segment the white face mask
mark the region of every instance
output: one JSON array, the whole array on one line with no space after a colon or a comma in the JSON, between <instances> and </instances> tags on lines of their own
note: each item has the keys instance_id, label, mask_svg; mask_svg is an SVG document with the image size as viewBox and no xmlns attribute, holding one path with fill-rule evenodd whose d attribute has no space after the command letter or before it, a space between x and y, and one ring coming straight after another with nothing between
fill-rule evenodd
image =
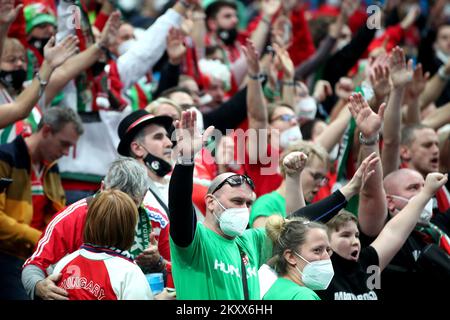
<instances>
[{"instance_id":1,"label":"white face mask","mask_svg":"<svg viewBox=\"0 0 450 320\"><path fill-rule=\"evenodd\" d=\"M304 268L302 273L296 265L295 267L300 274L302 281L306 287L312 290L323 290L327 289L334 275L334 270L332 264L331 259L321 260L310 262L305 259L300 255L298 253L294 252L297 256L303 260L308 263Z\"/></svg>"},{"instance_id":2,"label":"white face mask","mask_svg":"<svg viewBox=\"0 0 450 320\"><path fill-rule=\"evenodd\" d=\"M280 148L285 149L295 142L302 139L302 135L300 129L298 125L296 125L282 132L280 136Z\"/></svg>"},{"instance_id":3,"label":"white face mask","mask_svg":"<svg viewBox=\"0 0 450 320\"><path fill-rule=\"evenodd\" d=\"M118 4L120 8L127 12L132 10L139 6L141 2L141 0L118 0Z\"/></svg>"},{"instance_id":4,"label":"white face mask","mask_svg":"<svg viewBox=\"0 0 450 320\"><path fill-rule=\"evenodd\" d=\"M308 97L300 99L297 103L296 105L296 109L300 117L306 119L312 120L315 118L317 111L317 104L314 98L309 96Z\"/></svg>"},{"instance_id":5,"label":"white face mask","mask_svg":"<svg viewBox=\"0 0 450 320\"><path fill-rule=\"evenodd\" d=\"M216 218L219 222L220 228L225 235L232 237L237 237L242 235L246 229L249 221L249 210L246 208L225 208L218 200L218 199L213 196L218 203L224 210L219 218L215 213L213 213Z\"/></svg>"},{"instance_id":6,"label":"white face mask","mask_svg":"<svg viewBox=\"0 0 450 320\"><path fill-rule=\"evenodd\" d=\"M428 226L431 219L433 215L433 199L430 199L426 204L419 217L417 224L421 226ZM408 203L413 197L410 199L408 199L404 197L399 196L391 195L391 197L402 200Z\"/></svg>"},{"instance_id":7,"label":"white face mask","mask_svg":"<svg viewBox=\"0 0 450 320\"><path fill-rule=\"evenodd\" d=\"M361 85L361 87L363 94L364 99L367 101L371 100L374 95L374 91L372 87L368 82L364 81L363 81Z\"/></svg>"},{"instance_id":8,"label":"white face mask","mask_svg":"<svg viewBox=\"0 0 450 320\"><path fill-rule=\"evenodd\" d=\"M137 40L135 39L130 39L126 41L125 41L120 44L118 48L118 52L120 56L124 54L133 46L137 43Z\"/></svg>"}]
</instances>

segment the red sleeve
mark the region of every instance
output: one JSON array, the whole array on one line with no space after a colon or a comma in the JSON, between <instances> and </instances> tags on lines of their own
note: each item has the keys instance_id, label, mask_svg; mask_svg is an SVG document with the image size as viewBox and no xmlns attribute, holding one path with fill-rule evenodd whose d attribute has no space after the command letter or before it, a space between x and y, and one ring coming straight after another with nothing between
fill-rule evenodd
<instances>
[{"instance_id":1,"label":"red sleeve","mask_svg":"<svg viewBox=\"0 0 450 320\"><path fill-rule=\"evenodd\" d=\"M71 205L55 215L44 231L38 243L32 256L25 262L24 266L32 264L40 268L46 273L46 269L57 262L67 254L77 251L83 242L83 231L87 213L87 205L85 200L81 200Z\"/></svg>"},{"instance_id":2,"label":"red sleeve","mask_svg":"<svg viewBox=\"0 0 450 320\"><path fill-rule=\"evenodd\" d=\"M168 225L164 228L160 228L160 232L158 237L156 237L156 238L158 242L158 250L161 256L166 260L171 261L170 249L169 240L169 229L170 225ZM160 227L159 223L152 221L152 228L157 227L155 226Z\"/></svg>"},{"instance_id":3,"label":"red sleeve","mask_svg":"<svg viewBox=\"0 0 450 320\"><path fill-rule=\"evenodd\" d=\"M101 33L107 21L109 17L108 15L100 11L97 16L95 21L94 25Z\"/></svg>"},{"instance_id":4,"label":"red sleeve","mask_svg":"<svg viewBox=\"0 0 450 320\"><path fill-rule=\"evenodd\" d=\"M401 28L399 24L397 25L388 27L383 34L372 41L368 48L369 52L375 49L375 48L382 47L385 41L387 41L386 46L386 51L389 52L397 45L401 42L405 35L405 31Z\"/></svg>"},{"instance_id":5,"label":"red sleeve","mask_svg":"<svg viewBox=\"0 0 450 320\"><path fill-rule=\"evenodd\" d=\"M248 155L247 149L245 149L245 161L244 168L245 174L249 176L253 181L255 185L255 192L258 197L267 193L269 193L277 189L281 184L283 179L278 170L280 151L271 147L269 144L267 150L265 157L260 162L256 163L250 163Z\"/></svg>"},{"instance_id":6,"label":"red sleeve","mask_svg":"<svg viewBox=\"0 0 450 320\"><path fill-rule=\"evenodd\" d=\"M304 16L304 9L299 9L293 10L290 19L292 24L293 32L293 41L292 45L288 50L291 58L295 66L297 66L302 62L309 58L315 52L315 48L309 28L306 20Z\"/></svg>"},{"instance_id":7,"label":"red sleeve","mask_svg":"<svg viewBox=\"0 0 450 320\"><path fill-rule=\"evenodd\" d=\"M145 205L146 210L150 220L152 229L155 231L155 238L158 242L158 250L163 258L170 261L169 233L170 225L168 217L158 209L149 205Z\"/></svg>"},{"instance_id":8,"label":"red sleeve","mask_svg":"<svg viewBox=\"0 0 450 320\"><path fill-rule=\"evenodd\" d=\"M19 11L17 17L13 23L11 25L8 31L8 37L12 37L16 38L20 40L26 40L25 24L25 20L23 10L23 6ZM16 0L15 2L15 6L20 5L18 4L23 4L23 0Z\"/></svg>"}]
</instances>

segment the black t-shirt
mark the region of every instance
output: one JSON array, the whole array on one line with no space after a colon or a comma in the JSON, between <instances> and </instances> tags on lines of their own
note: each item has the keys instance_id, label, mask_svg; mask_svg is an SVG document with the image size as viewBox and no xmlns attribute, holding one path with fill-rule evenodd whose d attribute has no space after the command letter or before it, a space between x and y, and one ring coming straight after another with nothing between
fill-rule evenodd
<instances>
[{"instance_id":1,"label":"black t-shirt","mask_svg":"<svg viewBox=\"0 0 450 320\"><path fill-rule=\"evenodd\" d=\"M376 286L376 282L375 278L378 274L379 259L376 251L373 247L369 246L362 249L358 261L351 261L343 258L336 253L331 256L331 258L335 274L329 286L326 290L316 291L316 292L322 300L378 300L378 295L376 290L368 287Z\"/></svg>"},{"instance_id":2,"label":"black t-shirt","mask_svg":"<svg viewBox=\"0 0 450 320\"><path fill-rule=\"evenodd\" d=\"M381 292L384 300L392 300L400 298L417 298L417 294L423 294L423 292L433 292L446 282L445 286L449 285L450 274L438 270L433 266L429 264L418 263L418 260L426 246L433 241L426 235L418 231L414 230L410 235L400 250L386 267L381 274Z\"/></svg>"},{"instance_id":3,"label":"black t-shirt","mask_svg":"<svg viewBox=\"0 0 450 320\"><path fill-rule=\"evenodd\" d=\"M445 212L439 212L439 210L435 209L433 211L433 216L431 220L431 222L441 229L441 230L449 236L450 236L450 209Z\"/></svg>"}]
</instances>

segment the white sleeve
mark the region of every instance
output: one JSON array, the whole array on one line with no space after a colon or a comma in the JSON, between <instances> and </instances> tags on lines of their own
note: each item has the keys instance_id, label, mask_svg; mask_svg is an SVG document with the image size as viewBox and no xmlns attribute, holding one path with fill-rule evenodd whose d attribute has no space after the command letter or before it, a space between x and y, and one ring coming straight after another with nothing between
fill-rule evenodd
<instances>
[{"instance_id":1,"label":"white sleeve","mask_svg":"<svg viewBox=\"0 0 450 320\"><path fill-rule=\"evenodd\" d=\"M180 27L182 20L182 16L173 9L169 9L166 13L155 21L143 34L138 41L124 54L118 58L117 63L120 78L124 86L123 90L126 90L148 73L161 57L166 49L166 37L171 27Z\"/></svg>"},{"instance_id":2,"label":"white sleeve","mask_svg":"<svg viewBox=\"0 0 450 320\"><path fill-rule=\"evenodd\" d=\"M154 298L147 280L140 268L135 264L118 257L104 260L110 278L110 282L118 300L153 300Z\"/></svg>"},{"instance_id":3,"label":"white sleeve","mask_svg":"<svg viewBox=\"0 0 450 320\"><path fill-rule=\"evenodd\" d=\"M138 266L134 264L135 270L127 274L126 284L122 293L122 300L153 300L154 298L151 290L147 280L144 274Z\"/></svg>"}]
</instances>

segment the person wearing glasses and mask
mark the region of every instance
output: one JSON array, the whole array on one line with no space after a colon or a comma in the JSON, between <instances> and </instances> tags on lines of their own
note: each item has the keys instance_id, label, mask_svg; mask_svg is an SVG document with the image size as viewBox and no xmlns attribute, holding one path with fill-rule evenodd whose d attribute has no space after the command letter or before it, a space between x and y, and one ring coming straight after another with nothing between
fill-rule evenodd
<instances>
[{"instance_id":1,"label":"person wearing glasses and mask","mask_svg":"<svg viewBox=\"0 0 450 320\"><path fill-rule=\"evenodd\" d=\"M263 228L246 230L249 218L249 209L255 198L253 181L246 176L233 173L222 173L213 180L205 196L206 212L205 220L201 223L197 221L192 201L194 158L213 131L213 127L209 127L202 136L196 126L196 113L192 111L183 112L181 121L176 124L177 142L176 150L177 162L173 171L169 188L170 241L172 264L172 271L177 291L177 299L219 300L227 300L260 299L259 282L257 270L271 255L271 245Z\"/></svg>"}]
</instances>

